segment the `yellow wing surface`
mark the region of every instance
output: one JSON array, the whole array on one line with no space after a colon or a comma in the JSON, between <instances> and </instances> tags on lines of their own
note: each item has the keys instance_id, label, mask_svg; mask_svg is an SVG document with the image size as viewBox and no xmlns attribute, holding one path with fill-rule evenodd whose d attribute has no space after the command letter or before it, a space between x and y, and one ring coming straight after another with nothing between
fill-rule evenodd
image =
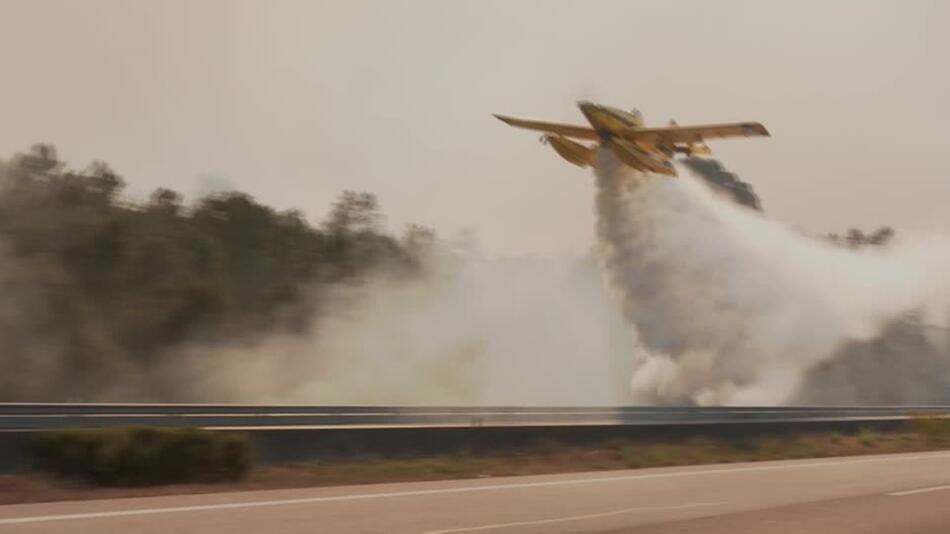
<instances>
[{"instance_id":1,"label":"yellow wing surface","mask_svg":"<svg viewBox=\"0 0 950 534\"><path fill-rule=\"evenodd\" d=\"M592 140L597 140L599 137L594 129L587 127L528 120L499 115L495 115L496 118L512 126L533 130L551 133L574 138Z\"/></svg>"},{"instance_id":2,"label":"yellow wing surface","mask_svg":"<svg viewBox=\"0 0 950 534\"><path fill-rule=\"evenodd\" d=\"M651 141L655 144L667 144L700 142L706 139L734 137L769 136L769 132L761 123L753 122L746 122L742 123L736 123L709 125L687 126L674 126L654 128L635 128L628 131L629 137L634 140Z\"/></svg>"},{"instance_id":3,"label":"yellow wing surface","mask_svg":"<svg viewBox=\"0 0 950 534\"><path fill-rule=\"evenodd\" d=\"M694 143L709 139L735 137L770 136L766 128L759 122L744 122L723 124L688 126L673 126L653 128L642 128L632 127L624 130L623 136L633 141L644 142L654 145L668 145L680 143ZM578 139L599 140L598 131L588 127L528 120L495 114L495 117L511 126L555 134Z\"/></svg>"}]
</instances>

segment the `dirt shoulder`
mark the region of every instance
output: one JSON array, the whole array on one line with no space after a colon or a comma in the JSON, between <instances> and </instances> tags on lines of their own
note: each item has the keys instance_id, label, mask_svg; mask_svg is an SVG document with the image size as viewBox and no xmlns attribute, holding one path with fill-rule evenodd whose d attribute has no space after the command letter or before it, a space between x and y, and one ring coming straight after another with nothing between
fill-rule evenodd
<instances>
[{"instance_id":1,"label":"dirt shoulder","mask_svg":"<svg viewBox=\"0 0 950 534\"><path fill-rule=\"evenodd\" d=\"M579 446L545 443L521 451L493 454L467 455L460 454L398 459L376 457L259 467L241 482L180 484L148 487L98 487L86 483L30 472L0 476L0 504L134 497L342 485L528 475L686 465L894 453L950 449L950 440L923 432L879 433L864 431L851 435L828 433L742 439L729 439L696 437L676 442L611 440L593 445Z\"/></svg>"}]
</instances>

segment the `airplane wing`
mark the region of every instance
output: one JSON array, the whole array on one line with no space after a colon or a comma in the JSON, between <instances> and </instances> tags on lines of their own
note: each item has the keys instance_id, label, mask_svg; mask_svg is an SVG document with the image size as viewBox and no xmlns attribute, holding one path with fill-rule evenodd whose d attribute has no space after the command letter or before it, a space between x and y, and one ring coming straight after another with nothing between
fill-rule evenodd
<instances>
[{"instance_id":1,"label":"airplane wing","mask_svg":"<svg viewBox=\"0 0 950 534\"><path fill-rule=\"evenodd\" d=\"M734 137L765 136L770 136L769 132L761 123L753 122L690 126L674 126L654 128L635 128L630 130L630 138L635 139L652 140L658 143L666 144L700 142L706 139Z\"/></svg>"},{"instance_id":2,"label":"airplane wing","mask_svg":"<svg viewBox=\"0 0 950 534\"><path fill-rule=\"evenodd\" d=\"M535 121L520 119L496 114L495 117L504 122L512 126L533 130L558 134L567 137L582 139L595 140L599 139L599 137L594 129L587 127Z\"/></svg>"}]
</instances>

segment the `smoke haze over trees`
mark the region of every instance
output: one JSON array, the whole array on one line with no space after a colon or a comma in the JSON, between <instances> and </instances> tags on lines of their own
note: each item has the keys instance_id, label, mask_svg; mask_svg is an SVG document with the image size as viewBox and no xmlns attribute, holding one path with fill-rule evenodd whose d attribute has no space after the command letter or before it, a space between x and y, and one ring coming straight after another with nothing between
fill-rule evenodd
<instances>
[{"instance_id":1,"label":"smoke haze over trees","mask_svg":"<svg viewBox=\"0 0 950 534\"><path fill-rule=\"evenodd\" d=\"M672 267L665 268L633 247L600 258L613 273L630 275L625 285L656 311L677 297L691 316L674 328L659 315L649 324L641 308L611 300L594 256L558 262L526 258L488 261L477 257L472 234L448 244L427 227L409 224L398 237L387 231L377 199L370 193L342 192L318 226L309 224L300 211L277 211L240 192L216 192L186 203L176 191L159 188L144 202L123 197L124 179L107 164L99 161L77 171L60 161L53 146L39 145L0 164L0 383L0 401L45 401L264 402L414 404L617 404L631 402L630 375L637 376L638 341L673 350L702 331L700 297L714 293L710 306L743 291L753 302L769 291L768 273L739 265L711 239L708 218L689 219L680 211L684 198L672 197L670 220L656 227L657 233L679 228L684 233L662 252ZM784 402L852 404L947 402L950 373L945 329L935 328L919 310L908 309L872 333L840 344L805 370L800 386ZM762 205L752 187L713 159L687 158L685 166L734 203L761 213ZM698 241L696 231L734 285L702 284L677 294L674 286L703 275L710 265L692 272L685 270L682 253ZM831 235L815 238L855 253L889 249L895 232L886 226L869 234L852 228L842 237ZM598 227L618 240L656 214L624 210L626 224ZM763 348L775 343L768 330L737 320L730 330L761 338ZM667 392L646 398L650 402L701 402L696 396ZM726 366L694 373L698 391ZM784 342L808 346L808 336L789 336ZM728 402L724 396L708 395L708 402ZM638 333L624 316L638 318ZM601 192L600 201L621 199ZM803 318L816 313L803 305ZM779 316L785 301L774 302ZM762 354L749 350L750 362Z\"/></svg>"},{"instance_id":2,"label":"smoke haze over trees","mask_svg":"<svg viewBox=\"0 0 950 534\"><path fill-rule=\"evenodd\" d=\"M735 209L690 181L659 181L630 172L607 155L597 168L599 226L606 271L630 321L636 324L641 345L633 381L635 395L647 403L919 404L944 403L950 399L950 359L945 308L947 304L945 269L950 248L945 238L924 236L895 243L893 229L885 227L868 234L852 227L845 236L807 236L753 213L762 209L751 187L710 159L690 158L683 163L713 191L748 210Z\"/></svg>"},{"instance_id":3,"label":"smoke haze over trees","mask_svg":"<svg viewBox=\"0 0 950 534\"><path fill-rule=\"evenodd\" d=\"M727 170L718 160L692 156L679 161L714 189L725 195L737 204L758 211L764 211L760 199L751 184L743 181L735 174ZM825 237L834 244L852 248L857 248L869 245L885 245L894 237L895 233L894 229L888 226L883 226L868 234L856 228L851 228L842 236L832 232Z\"/></svg>"},{"instance_id":4,"label":"smoke haze over trees","mask_svg":"<svg viewBox=\"0 0 950 534\"><path fill-rule=\"evenodd\" d=\"M249 339L266 332L309 329L328 289L382 268L391 276L409 278L420 275L420 251L436 238L430 230L413 225L401 239L385 233L376 197L367 193L343 192L320 227L312 228L298 211L278 212L239 192L214 193L185 206L177 192L158 188L144 204L121 199L123 179L105 163L97 162L78 172L63 165L51 146L40 145L0 165L0 289L0 339L3 343L0 400L68 401L101 399L117 382L147 375L171 355L168 349L187 342ZM134 398L175 400L181 396L174 381L137 380Z\"/></svg>"}]
</instances>

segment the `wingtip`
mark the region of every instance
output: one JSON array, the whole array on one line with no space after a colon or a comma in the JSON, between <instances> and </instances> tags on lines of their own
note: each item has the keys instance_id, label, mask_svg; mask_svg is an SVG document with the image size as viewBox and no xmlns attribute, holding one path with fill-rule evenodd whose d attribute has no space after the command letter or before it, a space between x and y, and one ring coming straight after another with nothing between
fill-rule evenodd
<instances>
[{"instance_id":1,"label":"wingtip","mask_svg":"<svg viewBox=\"0 0 950 534\"><path fill-rule=\"evenodd\" d=\"M747 123L743 124L743 127L747 136L752 135L760 136L771 137L771 134L763 124L756 122L752 123Z\"/></svg>"}]
</instances>

